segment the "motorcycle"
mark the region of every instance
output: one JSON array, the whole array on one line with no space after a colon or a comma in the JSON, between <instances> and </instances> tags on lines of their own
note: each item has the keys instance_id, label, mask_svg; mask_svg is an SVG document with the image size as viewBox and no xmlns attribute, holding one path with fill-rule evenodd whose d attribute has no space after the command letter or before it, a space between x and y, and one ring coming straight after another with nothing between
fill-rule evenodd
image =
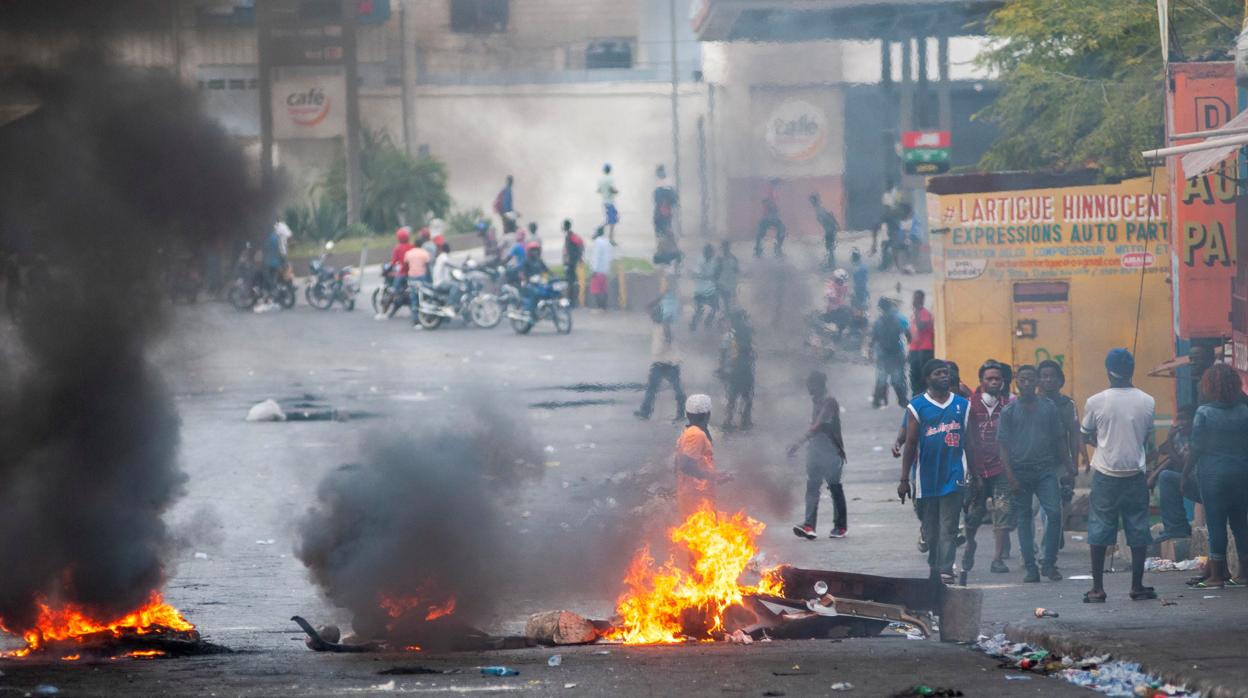
<instances>
[{"instance_id":1,"label":"motorcycle","mask_svg":"<svg viewBox=\"0 0 1248 698\"><path fill-rule=\"evenodd\" d=\"M808 324L810 331L806 343L827 358L843 358L854 361L859 356L863 342L868 330L868 320L865 312L859 309L846 306L831 311L813 312L808 316Z\"/></svg>"},{"instance_id":2,"label":"motorcycle","mask_svg":"<svg viewBox=\"0 0 1248 698\"><path fill-rule=\"evenodd\" d=\"M268 295L272 295L272 301L285 310L295 306L296 296L290 264L285 264L277 273L272 285L272 294L267 293L270 284L266 270L261 265L254 263L252 246L248 243L244 248L236 264L235 277L227 294L229 302L240 311L254 308L259 301Z\"/></svg>"},{"instance_id":3,"label":"motorcycle","mask_svg":"<svg viewBox=\"0 0 1248 698\"><path fill-rule=\"evenodd\" d=\"M445 321L460 317L465 324L470 323L486 329L497 326L502 320L502 311L494 295L484 292L484 274L477 274L475 269L468 270L451 269L453 282L459 284L460 292L455 304L451 306L449 289L439 289L426 282L420 282L417 288L417 303L413 322L428 330L436 329Z\"/></svg>"},{"instance_id":4,"label":"motorcycle","mask_svg":"<svg viewBox=\"0 0 1248 698\"><path fill-rule=\"evenodd\" d=\"M544 318L549 318L559 334L569 334L572 329L572 316L570 310L570 302L565 296L568 284L564 281L542 282L536 277L530 281L533 306L532 311L524 310L524 298L517 292L515 306L506 313L514 332L518 334L528 334L537 322Z\"/></svg>"},{"instance_id":5,"label":"motorcycle","mask_svg":"<svg viewBox=\"0 0 1248 698\"><path fill-rule=\"evenodd\" d=\"M354 309L359 291L359 286L351 266L347 266L337 269L325 265L329 252L334 248L334 241L328 241L325 246L325 251L318 259L311 261L309 265L312 276L305 289L305 297L310 306L323 310L331 308L335 301L341 302L346 310L350 311Z\"/></svg>"},{"instance_id":6,"label":"motorcycle","mask_svg":"<svg viewBox=\"0 0 1248 698\"><path fill-rule=\"evenodd\" d=\"M371 303L375 314L393 317L399 309L410 304L410 297L405 280L396 290L393 283L395 274L399 272L398 264L386 263L381 268L383 280L382 285L374 290L371 297Z\"/></svg>"}]
</instances>

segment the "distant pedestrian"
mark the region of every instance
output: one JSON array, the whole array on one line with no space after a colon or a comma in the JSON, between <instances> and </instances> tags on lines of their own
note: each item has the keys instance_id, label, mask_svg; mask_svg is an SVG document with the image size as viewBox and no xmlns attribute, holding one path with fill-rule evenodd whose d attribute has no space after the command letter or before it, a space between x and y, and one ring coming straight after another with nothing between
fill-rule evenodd
<instances>
[{"instance_id":1,"label":"distant pedestrian","mask_svg":"<svg viewBox=\"0 0 1248 698\"><path fill-rule=\"evenodd\" d=\"M963 553L963 574L973 569L977 547L976 535L986 518L990 520L993 533L994 551L990 566L991 573L1009 573L1003 558L1010 531L1015 529L1014 498L1002 464L998 432L1002 411L1012 402L1012 396L1005 392L1002 365L990 358L978 369L980 384L969 400L969 413L967 427L967 452L970 475L970 487L967 493L969 499L966 516L966 546Z\"/></svg>"},{"instance_id":2,"label":"distant pedestrian","mask_svg":"<svg viewBox=\"0 0 1248 698\"><path fill-rule=\"evenodd\" d=\"M814 209L817 221L822 229L825 249L825 257L822 268L829 269L836 269L835 251L837 234L840 226L834 214L823 206L818 193L812 193L809 198Z\"/></svg>"},{"instance_id":3,"label":"distant pedestrian","mask_svg":"<svg viewBox=\"0 0 1248 698\"><path fill-rule=\"evenodd\" d=\"M590 253L590 265L591 273L590 286L591 306L600 311L606 311L609 287L609 275L611 271L613 252L610 242L606 237L604 228L600 226L595 230Z\"/></svg>"},{"instance_id":4,"label":"distant pedestrian","mask_svg":"<svg viewBox=\"0 0 1248 698\"><path fill-rule=\"evenodd\" d=\"M812 541L816 536L817 514L821 490L826 482L831 495L834 511L834 524L829 534L830 538L844 538L847 532L847 506L841 479L844 466L847 460L842 434L839 402L828 393L826 374L815 370L807 378L806 386L812 400L812 423L801 440L790 447L787 454L792 458L804 443L807 447L807 479L805 497L805 517L802 524L793 526L794 534Z\"/></svg>"},{"instance_id":5,"label":"distant pedestrian","mask_svg":"<svg viewBox=\"0 0 1248 698\"><path fill-rule=\"evenodd\" d=\"M658 235L656 239L656 251L652 260L654 264L668 267L674 270L679 268L682 264L684 255L677 244L673 233L669 232Z\"/></svg>"},{"instance_id":6,"label":"distant pedestrian","mask_svg":"<svg viewBox=\"0 0 1248 698\"><path fill-rule=\"evenodd\" d=\"M703 257L699 264L695 273L694 299L695 307L690 326L690 331L695 332L704 311L709 309L705 322L705 328L710 329L719 306L719 295L716 283L720 270L719 260L715 256L715 249L713 245L705 244L703 250Z\"/></svg>"},{"instance_id":7,"label":"distant pedestrian","mask_svg":"<svg viewBox=\"0 0 1248 698\"><path fill-rule=\"evenodd\" d=\"M499 215L502 222L504 235L509 235L515 233L517 229L516 216L514 206L513 186L514 180L513 175L507 175L505 185L496 196L493 206L495 213Z\"/></svg>"},{"instance_id":8,"label":"distant pedestrian","mask_svg":"<svg viewBox=\"0 0 1248 698\"><path fill-rule=\"evenodd\" d=\"M608 243L613 246L617 244L614 235L616 225L620 219L618 211L615 205L615 197L619 193L615 186L610 163L603 165L603 174L599 181L598 192L602 197L604 212L604 225L608 232Z\"/></svg>"},{"instance_id":9,"label":"distant pedestrian","mask_svg":"<svg viewBox=\"0 0 1248 698\"><path fill-rule=\"evenodd\" d=\"M925 308L925 292L917 289L913 294L912 302L913 314L911 320L911 334L908 357L911 389L914 396L922 394L926 388L922 376L922 367L934 357L934 321L931 312Z\"/></svg>"},{"instance_id":10,"label":"distant pedestrian","mask_svg":"<svg viewBox=\"0 0 1248 698\"><path fill-rule=\"evenodd\" d=\"M923 368L928 391L909 401L906 438L903 450L901 476L896 491L903 504L907 496L914 496L927 538L929 574L931 579L950 585L954 582L953 569L966 473L964 443L969 407L967 400L950 391L948 367L942 360L934 359ZM910 489L912 476L914 481L913 494Z\"/></svg>"},{"instance_id":11,"label":"distant pedestrian","mask_svg":"<svg viewBox=\"0 0 1248 698\"><path fill-rule=\"evenodd\" d=\"M762 215L758 224L754 249L754 257L762 257L763 243L769 232L775 234L774 251L777 257L781 255L785 236L785 226L780 216L778 193L779 179L773 178L767 182L762 201Z\"/></svg>"},{"instance_id":12,"label":"distant pedestrian","mask_svg":"<svg viewBox=\"0 0 1248 698\"><path fill-rule=\"evenodd\" d=\"M656 175L657 183L653 193L654 212L653 217L655 235L674 234L673 225L675 210L678 203L678 194L668 176L664 165L660 164L656 169Z\"/></svg>"},{"instance_id":13,"label":"distant pedestrian","mask_svg":"<svg viewBox=\"0 0 1248 698\"><path fill-rule=\"evenodd\" d=\"M869 269L860 251L855 247L851 253L852 306L855 310L865 314L869 307Z\"/></svg>"},{"instance_id":14,"label":"distant pedestrian","mask_svg":"<svg viewBox=\"0 0 1248 698\"><path fill-rule=\"evenodd\" d=\"M739 281L740 265L738 258L732 253L730 240L721 240L720 249L719 272L716 278L716 286L722 306L723 317L727 317L735 306L737 286Z\"/></svg>"},{"instance_id":15,"label":"distant pedestrian","mask_svg":"<svg viewBox=\"0 0 1248 698\"><path fill-rule=\"evenodd\" d=\"M1018 399L1006 406L1002 412L998 435L1001 451L1001 464L1014 496L1013 507L1017 518L1019 546L1025 569L1024 583L1039 583L1041 575L1053 581L1064 579L1056 565L1061 528L1060 524L1061 506L1059 475L1069 470L1070 452L1063 415L1052 401L1037 394L1038 372L1032 364L1018 367L1015 376L1018 387ZM1032 499L1038 499L1047 521L1041 549L1042 557L1038 568L1035 556L1035 538Z\"/></svg>"},{"instance_id":16,"label":"distant pedestrian","mask_svg":"<svg viewBox=\"0 0 1248 698\"><path fill-rule=\"evenodd\" d=\"M1194 586L1205 589L1248 585L1248 411L1239 374L1227 364L1217 362L1205 371L1200 382L1200 396L1204 403L1198 408L1193 422L1191 442L1191 459L1194 465L1207 520L1209 544L1209 562L1206 579ZM1238 557L1238 568L1233 576L1227 566L1228 527L1234 536Z\"/></svg>"},{"instance_id":17,"label":"distant pedestrian","mask_svg":"<svg viewBox=\"0 0 1248 698\"><path fill-rule=\"evenodd\" d=\"M651 361L646 389L641 407L633 414L642 420L649 419L652 413L657 395L663 381L669 382L675 394L676 410L675 420L684 419L686 396L681 383L681 354L674 332L674 326L679 317L679 303L675 278L668 280L668 288L651 306L652 331L651 338Z\"/></svg>"},{"instance_id":18,"label":"distant pedestrian","mask_svg":"<svg viewBox=\"0 0 1248 698\"><path fill-rule=\"evenodd\" d=\"M585 254L585 244L581 237L572 231L572 221L565 219L562 225L564 233L563 259L565 278L568 287L567 291L569 302L573 308L577 307L579 300L579 293L580 289L578 272Z\"/></svg>"},{"instance_id":19,"label":"distant pedestrian","mask_svg":"<svg viewBox=\"0 0 1248 698\"><path fill-rule=\"evenodd\" d=\"M871 329L870 354L875 361L876 369L875 386L871 404L878 409L887 405L889 384L893 387L898 405L907 404L907 390L906 385L904 343L908 337L908 332L889 299L881 298L878 303L879 313ZM948 371L947 366L942 366L947 377Z\"/></svg>"},{"instance_id":20,"label":"distant pedestrian","mask_svg":"<svg viewBox=\"0 0 1248 698\"><path fill-rule=\"evenodd\" d=\"M1090 547L1093 582L1092 589L1084 594L1084 603L1102 603L1107 599L1103 584L1104 565L1108 547L1116 544L1121 520L1132 559L1130 599L1137 600L1157 598L1154 589L1143 585L1144 566L1151 535L1149 528L1149 494L1144 470L1153 448L1155 408L1154 398L1132 385L1135 359L1126 348L1116 348L1108 352L1105 362L1110 388L1087 398L1081 428L1085 442L1097 446L1090 463L1094 471L1089 503L1088 542Z\"/></svg>"},{"instance_id":21,"label":"distant pedestrian","mask_svg":"<svg viewBox=\"0 0 1248 698\"><path fill-rule=\"evenodd\" d=\"M540 245L542 241L538 231L538 224L534 221L530 221L527 226L528 233L525 239L529 242L535 242Z\"/></svg>"},{"instance_id":22,"label":"distant pedestrian","mask_svg":"<svg viewBox=\"0 0 1248 698\"><path fill-rule=\"evenodd\" d=\"M753 331L744 310L735 309L730 317L730 325L721 342L718 375L724 383L728 401L726 418L723 424L723 430L728 431L735 429L734 418L738 401L742 404L740 427L744 431L752 428L752 413L755 379L755 354L752 341Z\"/></svg>"}]
</instances>

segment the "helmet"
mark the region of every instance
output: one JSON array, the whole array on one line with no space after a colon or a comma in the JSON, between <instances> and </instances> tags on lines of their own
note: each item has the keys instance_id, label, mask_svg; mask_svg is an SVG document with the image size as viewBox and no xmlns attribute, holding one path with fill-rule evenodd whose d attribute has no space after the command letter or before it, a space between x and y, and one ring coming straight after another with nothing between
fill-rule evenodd
<instances>
[{"instance_id":1,"label":"helmet","mask_svg":"<svg viewBox=\"0 0 1248 698\"><path fill-rule=\"evenodd\" d=\"M419 234L421 240L429 240L430 236L429 228L425 227L420 229Z\"/></svg>"},{"instance_id":2,"label":"helmet","mask_svg":"<svg viewBox=\"0 0 1248 698\"><path fill-rule=\"evenodd\" d=\"M848 280L849 276L846 270L839 268L833 272L833 279L838 282L842 283Z\"/></svg>"},{"instance_id":3,"label":"helmet","mask_svg":"<svg viewBox=\"0 0 1248 698\"><path fill-rule=\"evenodd\" d=\"M477 231L483 232L487 230L490 224L485 220L483 219L476 222L475 227Z\"/></svg>"},{"instance_id":4,"label":"helmet","mask_svg":"<svg viewBox=\"0 0 1248 698\"><path fill-rule=\"evenodd\" d=\"M399 228L395 233L397 241L400 243L409 243L411 238L411 233L408 227L404 226Z\"/></svg>"},{"instance_id":5,"label":"helmet","mask_svg":"<svg viewBox=\"0 0 1248 698\"><path fill-rule=\"evenodd\" d=\"M534 251L540 253L542 248L540 243L536 241L528 242L525 247L526 253Z\"/></svg>"},{"instance_id":6,"label":"helmet","mask_svg":"<svg viewBox=\"0 0 1248 698\"><path fill-rule=\"evenodd\" d=\"M445 241L444 235L439 234L433 237L433 242L440 247Z\"/></svg>"}]
</instances>

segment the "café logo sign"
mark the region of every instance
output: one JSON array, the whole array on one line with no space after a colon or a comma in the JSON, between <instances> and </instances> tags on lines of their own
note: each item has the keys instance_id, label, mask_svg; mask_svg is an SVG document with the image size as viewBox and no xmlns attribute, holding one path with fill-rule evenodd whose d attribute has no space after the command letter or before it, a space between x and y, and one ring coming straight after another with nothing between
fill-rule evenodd
<instances>
[{"instance_id":1,"label":"caf\u00e9 logo sign","mask_svg":"<svg viewBox=\"0 0 1248 698\"><path fill-rule=\"evenodd\" d=\"M291 121L298 125L311 127L319 124L324 121L331 111L333 101L320 86L290 92L285 99L285 103L288 115Z\"/></svg>"},{"instance_id":2,"label":"caf\u00e9 logo sign","mask_svg":"<svg viewBox=\"0 0 1248 698\"><path fill-rule=\"evenodd\" d=\"M782 160L794 162L806 161L816 156L824 147L827 137L828 127L826 115L822 109L806 101L798 99L791 99L783 102L773 110L766 125L766 142L774 156Z\"/></svg>"}]
</instances>

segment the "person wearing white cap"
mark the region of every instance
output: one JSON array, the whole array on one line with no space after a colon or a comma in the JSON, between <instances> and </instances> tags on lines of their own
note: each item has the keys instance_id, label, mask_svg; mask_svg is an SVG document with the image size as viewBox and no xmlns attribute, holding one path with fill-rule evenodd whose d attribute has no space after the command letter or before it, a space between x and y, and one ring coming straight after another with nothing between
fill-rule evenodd
<instances>
[{"instance_id":1,"label":"person wearing white cap","mask_svg":"<svg viewBox=\"0 0 1248 698\"><path fill-rule=\"evenodd\" d=\"M681 516L685 518L697 511L703 501L715 502L714 486L729 479L730 475L716 472L709 428L711 412L711 398L704 394L694 394L686 400L685 411L688 424L677 440L674 462L677 478L677 501Z\"/></svg>"}]
</instances>

